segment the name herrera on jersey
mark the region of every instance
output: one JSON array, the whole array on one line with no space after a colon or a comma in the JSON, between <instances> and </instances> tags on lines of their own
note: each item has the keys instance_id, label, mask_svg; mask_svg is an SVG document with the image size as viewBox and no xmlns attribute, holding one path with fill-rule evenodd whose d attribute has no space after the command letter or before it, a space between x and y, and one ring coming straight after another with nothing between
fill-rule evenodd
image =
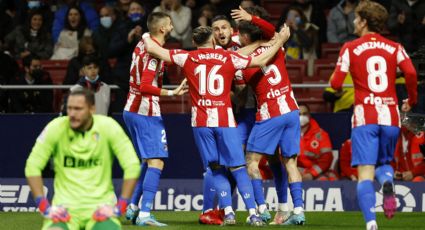
<instances>
[{"instance_id":1,"label":"name herrera on jersey","mask_svg":"<svg viewBox=\"0 0 425 230\"><path fill-rule=\"evenodd\" d=\"M73 168L88 168L101 165L101 160L99 159L94 158L94 159L91 158L86 160L84 159L77 158L72 156L64 156L64 167Z\"/></svg>"},{"instance_id":2,"label":"name herrera on jersey","mask_svg":"<svg viewBox=\"0 0 425 230\"><path fill-rule=\"evenodd\" d=\"M366 42L359 45L355 48L353 52L358 56L363 52L369 49L373 49L377 48L382 49L386 51L391 54L393 54L394 53L396 48L383 42L377 41L373 41L375 42Z\"/></svg>"},{"instance_id":3,"label":"name herrera on jersey","mask_svg":"<svg viewBox=\"0 0 425 230\"><path fill-rule=\"evenodd\" d=\"M198 56L199 60L208 59L215 59L220 61L224 63L227 61L227 57L224 57L223 55L216 53L207 53L205 54L198 54Z\"/></svg>"}]
</instances>

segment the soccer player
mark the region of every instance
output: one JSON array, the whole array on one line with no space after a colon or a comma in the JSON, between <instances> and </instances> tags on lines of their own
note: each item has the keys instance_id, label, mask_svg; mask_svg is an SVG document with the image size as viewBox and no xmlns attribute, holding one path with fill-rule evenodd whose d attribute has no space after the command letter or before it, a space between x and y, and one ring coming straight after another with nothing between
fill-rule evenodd
<instances>
[{"instance_id":1,"label":"soccer player","mask_svg":"<svg viewBox=\"0 0 425 230\"><path fill-rule=\"evenodd\" d=\"M403 100L402 111L408 111L416 103L417 91L417 82L415 69L405 50L400 44L387 39L378 34L384 29L388 15L386 9L378 3L367 1L363 1L356 7L354 24L356 33L360 38L344 44L341 50L335 72L331 80L331 86L335 89L341 89L346 74L350 72L353 78L355 94L354 111L352 122L353 129L351 136L353 152L352 157L352 165L357 167L358 173L357 198L365 220L367 229L377 229L376 216L374 209L376 200L373 182L375 176L383 187L384 199L383 203L385 217L392 218L396 209L396 204L393 181L394 173L389 163L393 159L393 155L400 129L400 121L398 105L395 87L395 82L397 67L404 72L409 99Z\"/></svg>"},{"instance_id":2,"label":"soccer player","mask_svg":"<svg viewBox=\"0 0 425 230\"><path fill-rule=\"evenodd\" d=\"M257 227L263 225L261 218L256 214L255 203L251 184L245 166L245 161L240 138L234 138L239 135L237 131L230 100L230 89L236 70L265 65L270 58L280 49L289 36L288 27L284 27L278 35L276 43L261 55L253 58L244 56L234 52L221 49L214 49L215 45L211 27L204 27L200 26L193 31L193 41L199 49L191 52L176 50L169 51L160 47L148 38L145 39L148 52L168 62L174 63L182 67L188 80L190 96L193 103L192 110L192 124L195 140L204 164L204 168L209 167L212 171L215 187L219 196L220 207L225 209L224 225L232 225L236 223L235 214L232 208L230 185L224 167L229 168L237 184L238 189L249 211L248 223Z\"/></svg>"},{"instance_id":3,"label":"soccer player","mask_svg":"<svg viewBox=\"0 0 425 230\"><path fill-rule=\"evenodd\" d=\"M26 163L25 172L31 190L41 214L46 218L42 229L121 229L118 218L125 210L130 197L140 173L140 163L129 139L119 124L111 118L101 115L95 115L95 104L94 94L86 89L77 89L70 92L67 104L67 116L56 118L47 125L39 136ZM53 158L55 172L54 183L54 194L51 206L43 191L43 183L41 175L43 169L51 157ZM112 182L112 166L114 157L117 158L124 172L124 179L120 197L117 203Z\"/></svg>"},{"instance_id":4,"label":"soccer player","mask_svg":"<svg viewBox=\"0 0 425 230\"><path fill-rule=\"evenodd\" d=\"M284 222L285 218L284 213L276 217L272 224L301 225L305 223L302 194L302 179L297 167L297 158L300 148L300 125L298 107L293 94L286 69L285 64L285 54L281 48L269 63L261 68L254 68L243 70L238 82L240 84L248 83L254 90L257 100L257 108L256 121L248 139L247 150L247 159L248 171L252 179L261 180L261 175L259 171L259 163L263 155L274 155L276 148L280 147L288 177L289 186L294 206L294 213ZM243 46L259 40L261 37L261 30L257 27L245 22L241 22L238 26L240 40ZM254 57L266 51L268 47L259 47L250 55Z\"/></svg>"},{"instance_id":5,"label":"soccer player","mask_svg":"<svg viewBox=\"0 0 425 230\"><path fill-rule=\"evenodd\" d=\"M151 56L146 52L143 41L140 40L133 53L132 62L130 70L130 89L124 110L123 117L132 139L134 145L139 156L143 161L141 175L132 198L125 217L140 226L150 225L157 226L167 226L157 221L150 213L155 195L157 191L162 170L164 166L163 159L168 157L166 134L160 111L159 96L171 96L184 94L187 90L183 89L185 83L185 79L180 86L173 90L161 89L164 67L164 62ZM161 47L165 42L166 38L174 28L169 15L161 12L149 14L147 22L152 39ZM140 209L138 206L140 198L143 193Z\"/></svg>"}]
</instances>

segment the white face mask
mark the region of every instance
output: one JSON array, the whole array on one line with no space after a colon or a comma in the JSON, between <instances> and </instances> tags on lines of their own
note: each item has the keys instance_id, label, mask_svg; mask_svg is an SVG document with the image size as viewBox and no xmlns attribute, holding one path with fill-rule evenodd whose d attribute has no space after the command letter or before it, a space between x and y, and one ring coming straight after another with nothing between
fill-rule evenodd
<instances>
[{"instance_id":1,"label":"white face mask","mask_svg":"<svg viewBox=\"0 0 425 230\"><path fill-rule=\"evenodd\" d=\"M300 115L300 123L301 127L302 127L308 124L309 122L309 117L305 115Z\"/></svg>"},{"instance_id":2,"label":"white face mask","mask_svg":"<svg viewBox=\"0 0 425 230\"><path fill-rule=\"evenodd\" d=\"M100 20L101 25L106 28L110 28L112 24L112 17L108 16L103 16L105 17L101 17Z\"/></svg>"}]
</instances>

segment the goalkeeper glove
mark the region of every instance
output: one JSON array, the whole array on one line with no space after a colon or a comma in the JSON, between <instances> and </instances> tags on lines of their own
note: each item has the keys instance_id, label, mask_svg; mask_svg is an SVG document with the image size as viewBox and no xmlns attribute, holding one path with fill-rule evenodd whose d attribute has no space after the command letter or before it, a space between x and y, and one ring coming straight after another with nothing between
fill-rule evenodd
<instances>
[{"instance_id":1,"label":"goalkeeper glove","mask_svg":"<svg viewBox=\"0 0 425 230\"><path fill-rule=\"evenodd\" d=\"M36 203L38 207L41 214L46 218L50 219L55 223L62 222L66 223L67 221L68 223L71 218L71 217L67 211L63 206L51 206L49 202L46 197L41 196L36 198Z\"/></svg>"},{"instance_id":2,"label":"goalkeeper glove","mask_svg":"<svg viewBox=\"0 0 425 230\"><path fill-rule=\"evenodd\" d=\"M117 203L114 208L110 205L103 205L98 208L94 213L92 217L95 221L100 222L104 221L112 217L118 217L125 213L128 202L128 200L120 197Z\"/></svg>"}]
</instances>

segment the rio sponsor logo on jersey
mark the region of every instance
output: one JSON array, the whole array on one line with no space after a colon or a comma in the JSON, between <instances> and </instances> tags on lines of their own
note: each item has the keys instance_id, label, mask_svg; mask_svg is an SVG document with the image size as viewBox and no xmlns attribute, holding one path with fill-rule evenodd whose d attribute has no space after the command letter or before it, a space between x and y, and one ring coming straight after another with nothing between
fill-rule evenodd
<instances>
[{"instance_id":1,"label":"rio sponsor logo on jersey","mask_svg":"<svg viewBox=\"0 0 425 230\"><path fill-rule=\"evenodd\" d=\"M286 86L280 89L276 89L270 88L270 89L266 96L269 100L270 99L276 98L281 96L287 92L288 92L289 88L290 87Z\"/></svg>"},{"instance_id":2,"label":"rio sponsor logo on jersey","mask_svg":"<svg viewBox=\"0 0 425 230\"><path fill-rule=\"evenodd\" d=\"M369 96L365 97L364 100L364 104L371 105L396 105L395 100L391 97L383 97L377 96L372 93L370 93Z\"/></svg>"},{"instance_id":3,"label":"rio sponsor logo on jersey","mask_svg":"<svg viewBox=\"0 0 425 230\"><path fill-rule=\"evenodd\" d=\"M64 156L64 167L73 168L89 168L101 165L102 163L101 159L95 158L84 159L78 158L71 156Z\"/></svg>"},{"instance_id":4,"label":"rio sponsor logo on jersey","mask_svg":"<svg viewBox=\"0 0 425 230\"><path fill-rule=\"evenodd\" d=\"M203 98L199 99L197 103L199 107L200 106L206 107L211 106L219 107L221 106L225 106L225 103L222 101L215 101L208 99Z\"/></svg>"}]
</instances>

